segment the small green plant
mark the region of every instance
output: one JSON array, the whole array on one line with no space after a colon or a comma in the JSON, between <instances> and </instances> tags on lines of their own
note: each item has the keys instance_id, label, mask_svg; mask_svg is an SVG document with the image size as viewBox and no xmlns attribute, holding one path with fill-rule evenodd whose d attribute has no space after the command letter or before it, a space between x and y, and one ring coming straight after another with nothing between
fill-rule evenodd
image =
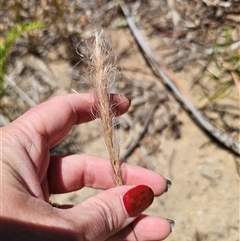
<instances>
[{"instance_id":1,"label":"small green plant","mask_svg":"<svg viewBox=\"0 0 240 241\"><path fill-rule=\"evenodd\" d=\"M44 23L42 22L33 22L31 23L22 23L15 26L11 28L5 39L0 44L0 99L3 95L3 76L6 68L7 60L11 51L13 45L16 39L22 35L23 34L32 30L33 30L44 27Z\"/></svg>"},{"instance_id":2,"label":"small green plant","mask_svg":"<svg viewBox=\"0 0 240 241\"><path fill-rule=\"evenodd\" d=\"M235 101L238 101L238 97L233 89L235 88L234 81L232 75L233 71L239 80L240 78L240 73L239 69L240 65L240 52L236 50L231 50L232 41L231 36L233 29L228 27L224 32L225 40L225 46L220 46L215 43L213 55L209 56L211 61L219 71L218 75L211 74L213 73L208 74L209 80L215 87L212 93L209 93L207 97L210 101L215 102L219 100L226 99L228 98Z\"/></svg>"}]
</instances>

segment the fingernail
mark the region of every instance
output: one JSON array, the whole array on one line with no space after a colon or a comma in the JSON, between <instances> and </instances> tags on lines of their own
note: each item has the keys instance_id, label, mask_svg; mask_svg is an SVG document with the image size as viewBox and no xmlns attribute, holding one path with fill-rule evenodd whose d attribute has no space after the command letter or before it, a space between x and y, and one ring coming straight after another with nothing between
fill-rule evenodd
<instances>
[{"instance_id":1,"label":"fingernail","mask_svg":"<svg viewBox=\"0 0 240 241\"><path fill-rule=\"evenodd\" d=\"M165 192L168 192L170 190L172 183L170 180L166 179L166 188Z\"/></svg>"},{"instance_id":2,"label":"fingernail","mask_svg":"<svg viewBox=\"0 0 240 241\"><path fill-rule=\"evenodd\" d=\"M126 192L123 196L123 203L125 207L125 209L129 216L133 217L137 216L152 204L154 198L154 194L152 190L152 189L145 185L139 185L135 187Z\"/></svg>"},{"instance_id":3,"label":"fingernail","mask_svg":"<svg viewBox=\"0 0 240 241\"><path fill-rule=\"evenodd\" d=\"M169 219L166 219L169 221L170 225L170 231L173 232L175 226L175 222L173 220Z\"/></svg>"},{"instance_id":4,"label":"fingernail","mask_svg":"<svg viewBox=\"0 0 240 241\"><path fill-rule=\"evenodd\" d=\"M73 207L75 205L71 204L61 204L50 202L51 206L56 207L54 208L64 209L68 209Z\"/></svg>"},{"instance_id":5,"label":"fingernail","mask_svg":"<svg viewBox=\"0 0 240 241\"><path fill-rule=\"evenodd\" d=\"M58 208L63 209L69 209L75 206L72 204L64 204L62 205Z\"/></svg>"}]
</instances>

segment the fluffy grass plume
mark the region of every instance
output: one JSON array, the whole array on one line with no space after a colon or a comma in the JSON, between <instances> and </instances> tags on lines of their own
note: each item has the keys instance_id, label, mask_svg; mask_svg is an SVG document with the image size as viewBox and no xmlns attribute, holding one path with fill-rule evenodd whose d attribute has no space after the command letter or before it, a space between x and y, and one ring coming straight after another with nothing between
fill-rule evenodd
<instances>
[{"instance_id":1,"label":"fluffy grass plume","mask_svg":"<svg viewBox=\"0 0 240 241\"><path fill-rule=\"evenodd\" d=\"M111 54L112 50L110 46L106 41L103 36L103 30L95 32L93 40L92 49L93 53L90 58L91 64L91 84L93 89L95 101L97 104L96 110L93 112L96 112L101 121L101 125L102 133L107 151L111 164L113 170L115 183L119 186L123 184L121 176L120 167L119 155L120 151L119 145L114 128L113 119L115 115L115 107L112 100L112 96L110 93L110 88L114 81L117 73L115 66L115 60Z\"/></svg>"},{"instance_id":2,"label":"fluffy grass plume","mask_svg":"<svg viewBox=\"0 0 240 241\"><path fill-rule=\"evenodd\" d=\"M87 58L88 71L90 75L89 77L91 86L93 90L94 98L96 105L96 109L92 111L97 114L100 119L100 125L102 130L102 134L112 168L116 185L119 186L123 185L123 179L122 181L120 166L121 168L120 155L120 151L119 142L117 138L116 133L114 129L114 125L113 121L115 114L116 106L114 106L110 89L114 82L116 77L117 71L115 65L116 60L112 54L112 49L104 37L103 29L95 32L92 40L92 44L87 48L92 53ZM136 241L139 241L133 227L131 223L131 227ZM80 56L85 57L84 55L80 54Z\"/></svg>"}]
</instances>

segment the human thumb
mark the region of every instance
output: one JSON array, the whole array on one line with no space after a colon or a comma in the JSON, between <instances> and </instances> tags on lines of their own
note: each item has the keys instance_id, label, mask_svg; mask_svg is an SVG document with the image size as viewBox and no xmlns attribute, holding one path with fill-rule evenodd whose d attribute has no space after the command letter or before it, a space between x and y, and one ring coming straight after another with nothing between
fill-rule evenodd
<instances>
[{"instance_id":1,"label":"human thumb","mask_svg":"<svg viewBox=\"0 0 240 241\"><path fill-rule=\"evenodd\" d=\"M97 241L105 240L120 230L128 225L147 208L150 206L154 198L154 194L151 188L142 184L137 186L122 186L113 188L102 192L94 196L89 198L80 204L71 209L72 212L71 219L73 218L77 230L80 230L79 234L79 240L99 240Z\"/></svg>"}]
</instances>

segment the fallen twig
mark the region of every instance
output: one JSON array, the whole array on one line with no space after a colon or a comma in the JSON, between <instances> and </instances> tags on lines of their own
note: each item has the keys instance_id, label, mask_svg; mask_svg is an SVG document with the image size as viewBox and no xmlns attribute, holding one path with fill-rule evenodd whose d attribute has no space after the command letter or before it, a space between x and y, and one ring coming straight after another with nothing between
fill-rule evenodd
<instances>
[{"instance_id":1,"label":"fallen twig","mask_svg":"<svg viewBox=\"0 0 240 241\"><path fill-rule=\"evenodd\" d=\"M132 145L120 159L120 161L124 161L125 162L126 160L132 153L136 148L140 146L140 143L142 139L147 131L149 125L153 118L153 115L158 106L160 101L158 101L153 107L148 116L148 117L145 122L144 126L142 130L139 134L138 138L136 140Z\"/></svg>"},{"instance_id":2,"label":"fallen twig","mask_svg":"<svg viewBox=\"0 0 240 241\"><path fill-rule=\"evenodd\" d=\"M193 103L189 101L186 97L181 91L178 86L174 81L169 75L170 70L168 70L159 64L155 56L150 48L144 39L142 35L136 26L132 18L126 5L121 0L120 6L125 16L128 23L130 29L137 43L142 50L145 54L144 58L145 57L153 69L156 70L158 75L162 78L164 82L173 92L175 96L192 115L197 122L201 127L204 130L212 137L222 144L228 149L235 153L235 154L240 155L240 143L236 141L229 136L215 128L206 118L196 107Z\"/></svg>"},{"instance_id":3,"label":"fallen twig","mask_svg":"<svg viewBox=\"0 0 240 241\"><path fill-rule=\"evenodd\" d=\"M4 78L4 82L5 82L10 85L21 98L31 107L33 107L37 105L30 97L26 94L25 93L22 89L18 87L16 83L12 80L10 76L5 75Z\"/></svg>"},{"instance_id":4,"label":"fallen twig","mask_svg":"<svg viewBox=\"0 0 240 241\"><path fill-rule=\"evenodd\" d=\"M143 159L146 163L147 168L151 170L155 170L155 168L147 151L146 147L144 145L140 145L140 149L142 156Z\"/></svg>"}]
</instances>

